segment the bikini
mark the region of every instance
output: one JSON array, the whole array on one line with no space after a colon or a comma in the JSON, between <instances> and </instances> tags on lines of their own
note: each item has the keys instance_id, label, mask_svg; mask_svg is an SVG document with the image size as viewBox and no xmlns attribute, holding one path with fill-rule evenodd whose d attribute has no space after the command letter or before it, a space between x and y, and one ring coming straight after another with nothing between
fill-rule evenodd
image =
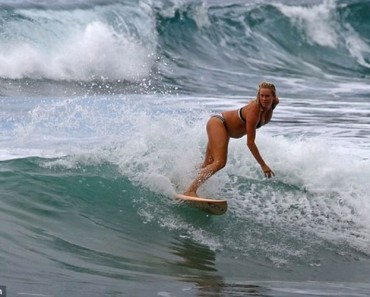
<instances>
[{"instance_id":1,"label":"bikini","mask_svg":"<svg viewBox=\"0 0 370 297\"><path fill-rule=\"evenodd\" d=\"M243 114L242 112L244 107L240 108L238 111L238 115L241 120L246 124L246 119ZM261 119L260 119L256 127L256 129L260 128L263 125Z\"/></svg>"},{"instance_id":2,"label":"bikini","mask_svg":"<svg viewBox=\"0 0 370 297\"><path fill-rule=\"evenodd\" d=\"M222 113L220 114L216 114L211 116L211 117L215 117L221 120L225 127L226 128L227 128L226 123L226 121ZM243 114L243 108L245 107L243 107L238 110L238 116L242 122L244 122L246 125L246 119ZM261 119L256 126L257 129L261 127L263 125Z\"/></svg>"},{"instance_id":3,"label":"bikini","mask_svg":"<svg viewBox=\"0 0 370 297\"><path fill-rule=\"evenodd\" d=\"M242 122L244 122L246 125L246 119L243 114L243 110L245 106L238 110L238 116ZM216 114L211 116L211 117L215 117L221 120L227 130L226 121L222 113L220 114ZM261 127L263 124L261 119L260 119L256 127L257 129ZM272 110L274 110L276 106L273 105L272 108Z\"/></svg>"},{"instance_id":4,"label":"bikini","mask_svg":"<svg viewBox=\"0 0 370 297\"><path fill-rule=\"evenodd\" d=\"M211 116L211 117L215 117L221 120L223 124L225 127L226 128L227 128L226 125L226 121L222 113L220 114L216 114Z\"/></svg>"}]
</instances>

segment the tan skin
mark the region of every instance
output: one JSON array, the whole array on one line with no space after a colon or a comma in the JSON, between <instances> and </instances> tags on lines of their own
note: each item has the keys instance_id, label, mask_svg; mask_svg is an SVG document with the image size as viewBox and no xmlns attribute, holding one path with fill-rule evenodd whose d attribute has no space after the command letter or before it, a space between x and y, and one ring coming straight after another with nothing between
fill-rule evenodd
<instances>
[{"instance_id":1,"label":"tan skin","mask_svg":"<svg viewBox=\"0 0 370 297\"><path fill-rule=\"evenodd\" d=\"M243 113L246 123L241 120L238 115L238 110L226 111L222 113L226 123L226 128L222 121L215 117L211 117L207 123L207 127L208 141L205 159L199 174L189 187L184 193L184 195L198 197L196 192L201 185L210 177L225 166L227 161L228 146L230 138L240 138L247 134L247 145L252 154L261 167L266 177L270 178L275 175L274 173L265 162L260 153L255 143L257 125L261 121L262 125L269 123L272 117L273 111L273 105L276 106L279 102L278 98L270 88L259 88L259 102L256 100L249 102L243 109Z\"/></svg>"}]
</instances>

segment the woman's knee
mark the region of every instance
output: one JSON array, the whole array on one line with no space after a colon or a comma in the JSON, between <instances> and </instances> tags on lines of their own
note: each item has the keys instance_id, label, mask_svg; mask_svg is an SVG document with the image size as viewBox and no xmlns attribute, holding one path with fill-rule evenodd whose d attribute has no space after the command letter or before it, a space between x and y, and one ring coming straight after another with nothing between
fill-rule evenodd
<instances>
[{"instance_id":1,"label":"woman's knee","mask_svg":"<svg viewBox=\"0 0 370 297\"><path fill-rule=\"evenodd\" d=\"M225 159L219 159L221 160L216 160L214 163L215 168L217 171L222 169L226 166L227 160Z\"/></svg>"}]
</instances>

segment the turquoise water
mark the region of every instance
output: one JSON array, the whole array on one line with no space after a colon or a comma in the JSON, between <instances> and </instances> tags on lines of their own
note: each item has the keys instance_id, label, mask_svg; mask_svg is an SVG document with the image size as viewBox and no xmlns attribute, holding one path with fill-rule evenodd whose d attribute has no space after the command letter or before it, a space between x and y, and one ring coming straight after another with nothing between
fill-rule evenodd
<instances>
[{"instance_id":1,"label":"turquoise water","mask_svg":"<svg viewBox=\"0 0 370 297\"><path fill-rule=\"evenodd\" d=\"M60 1L53 3L30 1L0 1L0 286L7 286L8 296L366 296L370 296L369 161L369 94L369 21L370 3L366 1L276 1L273 5L262 1L245 3L234 0L209 3L200 1ZM199 191L203 196L228 199L229 209L224 216L213 216L177 203L172 198L175 193L183 191L195 175L197 166L202 162L206 142L205 123L212 113L241 106L254 97L258 82L265 79L275 82L281 101L270 124L258 130L257 144L264 158L277 175L267 181L246 147L245 138L230 141L228 165L208 181Z\"/></svg>"}]
</instances>

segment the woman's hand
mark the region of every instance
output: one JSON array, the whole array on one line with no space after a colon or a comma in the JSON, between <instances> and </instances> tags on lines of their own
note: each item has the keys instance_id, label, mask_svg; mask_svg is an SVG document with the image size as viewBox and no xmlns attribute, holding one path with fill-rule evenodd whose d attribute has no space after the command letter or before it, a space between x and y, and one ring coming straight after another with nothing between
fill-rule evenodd
<instances>
[{"instance_id":1,"label":"woman's hand","mask_svg":"<svg viewBox=\"0 0 370 297\"><path fill-rule=\"evenodd\" d=\"M265 177L270 178L273 176L275 176L275 173L265 164L261 166L262 169L265 175Z\"/></svg>"}]
</instances>

